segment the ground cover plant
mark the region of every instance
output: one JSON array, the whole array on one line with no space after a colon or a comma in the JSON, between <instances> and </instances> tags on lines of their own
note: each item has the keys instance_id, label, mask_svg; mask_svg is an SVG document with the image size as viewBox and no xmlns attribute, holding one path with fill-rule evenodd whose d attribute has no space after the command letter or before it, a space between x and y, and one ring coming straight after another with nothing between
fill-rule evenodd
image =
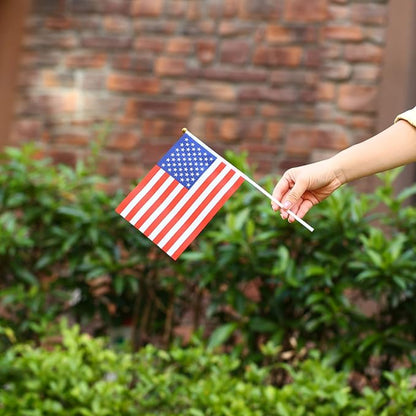
<instances>
[{"instance_id":1,"label":"ground cover plant","mask_svg":"<svg viewBox=\"0 0 416 416\"><path fill-rule=\"evenodd\" d=\"M200 344L186 349L175 347L164 351L149 344L134 354L108 348L104 339L95 339L80 333L77 327L68 328L62 325L60 342L36 347L26 344L16 345L0 356L0 415L51 416L97 416L162 415L211 416L289 416L296 415L339 416L381 416L416 415L416 391L411 388L409 376L404 371L386 372L383 376L386 381L386 386L377 391L366 388L359 393L354 393L349 386L347 373L337 371L316 353L295 366L283 366L290 373L291 381L283 387L276 387L270 383L273 365L260 368L254 364L244 365L241 360L231 355L219 354L208 350Z\"/></svg>"},{"instance_id":2,"label":"ground cover plant","mask_svg":"<svg viewBox=\"0 0 416 416\"><path fill-rule=\"evenodd\" d=\"M65 316L92 334L106 334L112 328L128 322L131 329L131 344L134 350L148 343L168 347L177 337L184 326L206 339L210 348L221 347L238 355L249 363L268 364L260 349L266 344L276 348L275 361L292 362L305 356L310 349L322 350L339 369L353 369L369 377L392 369L399 364L414 365L416 330L414 317L416 273L415 250L416 209L406 203L416 190L411 186L395 196L393 183L397 172L386 174L373 195L357 194L352 187L345 187L312 211L307 220L317 228L312 234L299 226L286 224L270 208L270 203L254 189L244 185L227 203L193 245L177 262L173 262L113 211L124 195L109 195L99 188L100 179L90 170L94 163L78 164L75 168L54 165L36 157L36 150L30 147L5 150L0 165L0 324L0 348L6 350L12 341L33 340L38 343L57 319ZM226 156L245 172L252 174L244 156L231 154ZM271 190L276 178L263 179L263 186Z\"/></svg>"}]
</instances>

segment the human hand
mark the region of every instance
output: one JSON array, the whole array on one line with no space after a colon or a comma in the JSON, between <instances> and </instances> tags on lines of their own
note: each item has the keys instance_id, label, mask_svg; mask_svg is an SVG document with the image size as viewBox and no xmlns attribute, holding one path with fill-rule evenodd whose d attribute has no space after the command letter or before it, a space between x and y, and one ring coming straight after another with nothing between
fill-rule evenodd
<instances>
[{"instance_id":1,"label":"human hand","mask_svg":"<svg viewBox=\"0 0 416 416\"><path fill-rule=\"evenodd\" d=\"M273 193L273 197L284 204L282 209L272 201L272 208L276 211L280 209L282 218L292 223L295 219L287 213L288 208L295 214L301 218L315 205L322 201L330 195L345 182L342 177L342 172L335 166L332 159L328 159L323 161L290 169L286 171L275 187Z\"/></svg>"}]
</instances>

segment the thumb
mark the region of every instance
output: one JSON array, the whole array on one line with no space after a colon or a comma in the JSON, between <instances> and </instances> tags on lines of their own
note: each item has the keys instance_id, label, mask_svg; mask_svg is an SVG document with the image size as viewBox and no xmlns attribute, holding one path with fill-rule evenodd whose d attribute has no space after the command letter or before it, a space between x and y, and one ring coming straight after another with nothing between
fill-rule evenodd
<instances>
[{"instance_id":1,"label":"thumb","mask_svg":"<svg viewBox=\"0 0 416 416\"><path fill-rule=\"evenodd\" d=\"M287 210L294 206L299 200L307 189L307 185L305 181L299 180L297 181L296 181L293 187L287 194L283 201L282 201L284 210Z\"/></svg>"}]
</instances>

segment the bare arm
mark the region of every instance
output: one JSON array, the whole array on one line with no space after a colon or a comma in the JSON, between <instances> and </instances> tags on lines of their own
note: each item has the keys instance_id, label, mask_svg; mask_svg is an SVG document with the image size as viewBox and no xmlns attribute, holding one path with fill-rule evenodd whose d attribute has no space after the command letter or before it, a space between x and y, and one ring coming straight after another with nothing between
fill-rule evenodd
<instances>
[{"instance_id":1,"label":"bare arm","mask_svg":"<svg viewBox=\"0 0 416 416\"><path fill-rule=\"evenodd\" d=\"M283 202L286 209L290 209L302 218L310 208L323 200L343 184L353 180L416 161L416 128L406 121L401 120L373 137L365 141L350 147L340 152L331 158L315 163L290 169L285 173L274 189L273 196ZM281 214L284 219L289 218L286 211L282 209ZM279 207L272 203L273 209L277 211ZM292 222L293 218L288 219Z\"/></svg>"}]
</instances>

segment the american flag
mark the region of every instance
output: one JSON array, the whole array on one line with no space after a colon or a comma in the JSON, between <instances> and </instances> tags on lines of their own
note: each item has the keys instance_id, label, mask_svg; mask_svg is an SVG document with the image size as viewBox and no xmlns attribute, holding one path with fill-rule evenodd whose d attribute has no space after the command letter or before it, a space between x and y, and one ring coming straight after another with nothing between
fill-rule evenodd
<instances>
[{"instance_id":1,"label":"american flag","mask_svg":"<svg viewBox=\"0 0 416 416\"><path fill-rule=\"evenodd\" d=\"M186 132L173 146L118 206L116 211L175 260L192 242L222 206L244 181L241 173L196 137Z\"/></svg>"}]
</instances>

